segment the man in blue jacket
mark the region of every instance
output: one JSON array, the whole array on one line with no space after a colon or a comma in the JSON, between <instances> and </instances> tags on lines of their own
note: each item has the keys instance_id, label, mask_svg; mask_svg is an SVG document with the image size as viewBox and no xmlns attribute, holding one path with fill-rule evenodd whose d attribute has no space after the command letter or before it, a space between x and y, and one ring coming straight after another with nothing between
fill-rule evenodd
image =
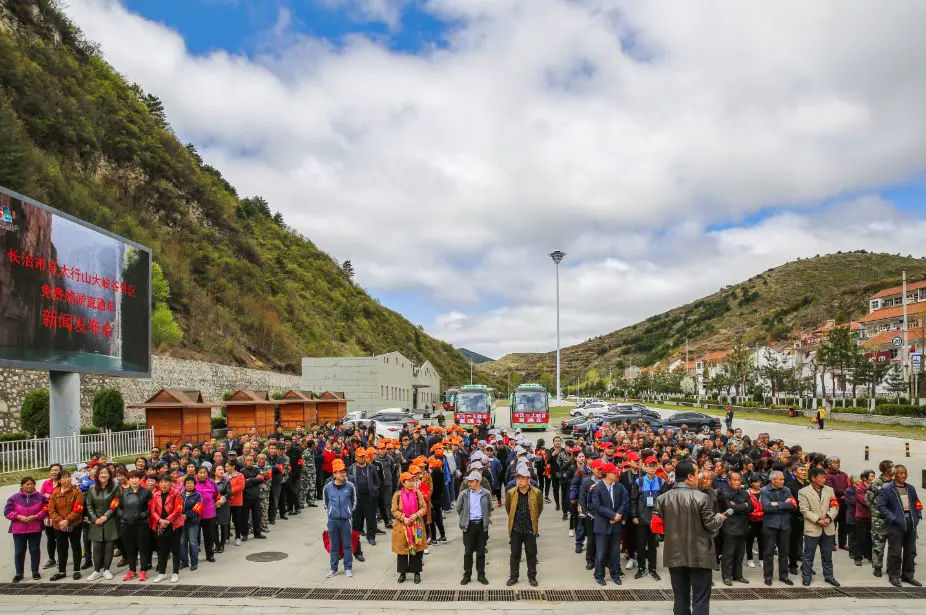
<instances>
[{"instance_id":1,"label":"man in blue jacket","mask_svg":"<svg viewBox=\"0 0 926 615\"><path fill-rule=\"evenodd\" d=\"M789 552L791 525L791 513L799 508L790 490L784 486L784 474L780 471L773 471L770 476L770 484L762 488L759 498L763 509L763 565L764 581L767 586L771 586L774 569L773 564L774 548L778 548L778 567L779 581L786 585L794 585L788 576Z\"/></svg>"},{"instance_id":2,"label":"man in blue jacket","mask_svg":"<svg viewBox=\"0 0 926 615\"><path fill-rule=\"evenodd\" d=\"M356 490L353 484L347 481L347 470L342 460L337 459L332 463L333 475L332 479L325 484L323 490L323 503L327 513L327 526L329 537L330 559L330 569L325 578L330 578L336 575L338 570L339 551L343 551L345 573L347 577L353 577L352 568L353 559L352 546L352 517L357 504Z\"/></svg>"},{"instance_id":3,"label":"man in blue jacket","mask_svg":"<svg viewBox=\"0 0 926 615\"><path fill-rule=\"evenodd\" d=\"M629 512L629 497L624 486L617 482L619 471L612 463L606 463L601 467L602 481L588 493L589 511L595 515L593 526L596 546L595 575L596 582L602 586L606 585L604 577L605 565L610 572L611 578L615 584L620 585L620 542L623 523Z\"/></svg>"},{"instance_id":4,"label":"man in blue jacket","mask_svg":"<svg viewBox=\"0 0 926 615\"><path fill-rule=\"evenodd\" d=\"M896 587L902 587L901 581L920 588L921 583L914 579L916 548L916 528L922 517L922 505L912 484L906 483L907 469L902 465L895 465L893 473L893 482L884 485L878 494L877 503L878 510L887 525L887 543L888 547L887 568L890 583Z\"/></svg>"}]
</instances>

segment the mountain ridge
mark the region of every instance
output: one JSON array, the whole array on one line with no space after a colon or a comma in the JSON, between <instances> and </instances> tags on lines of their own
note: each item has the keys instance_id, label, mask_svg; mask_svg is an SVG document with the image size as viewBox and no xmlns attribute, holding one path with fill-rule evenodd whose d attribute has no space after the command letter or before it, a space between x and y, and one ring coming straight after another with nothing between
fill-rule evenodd
<instances>
[{"instance_id":1,"label":"mountain ridge","mask_svg":"<svg viewBox=\"0 0 926 615\"><path fill-rule=\"evenodd\" d=\"M629 366L646 367L670 357L684 358L686 339L690 361L710 351L728 350L738 341L750 345L757 343L779 344L797 337L801 330L811 330L831 319L842 323L867 314L867 297L885 287L900 286L902 271L906 269L909 282L926 279L926 258L859 251L841 252L792 261L757 274L742 282L725 286L716 292L615 331L561 349L561 369L565 378L583 377L592 369L601 373ZM484 373L518 372L529 379L555 373L555 354L554 350L546 353L511 353L495 361L477 366Z\"/></svg>"},{"instance_id":2,"label":"mountain ridge","mask_svg":"<svg viewBox=\"0 0 926 615\"><path fill-rule=\"evenodd\" d=\"M350 263L339 264L293 228L261 196L244 197L189 144L182 144L170 127L159 99L119 75L102 57L99 49L59 10L55 0L0 0L0 184L151 248L171 289L167 305L183 332L182 341L155 348L160 354L297 373L303 356L371 355L398 350L418 365L429 359L448 386L469 380L469 363L448 343L436 339L378 301L353 282Z\"/></svg>"}]
</instances>

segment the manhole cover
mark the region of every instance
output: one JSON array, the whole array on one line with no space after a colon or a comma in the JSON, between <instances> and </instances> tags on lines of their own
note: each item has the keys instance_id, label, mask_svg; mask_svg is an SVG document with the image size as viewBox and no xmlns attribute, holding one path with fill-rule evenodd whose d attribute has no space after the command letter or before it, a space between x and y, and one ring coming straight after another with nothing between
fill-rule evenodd
<instances>
[{"instance_id":1,"label":"manhole cover","mask_svg":"<svg viewBox=\"0 0 926 615\"><path fill-rule=\"evenodd\" d=\"M272 562L279 561L288 557L288 554L283 552L275 552L271 551L269 552L259 552L246 556L247 561L262 562Z\"/></svg>"}]
</instances>

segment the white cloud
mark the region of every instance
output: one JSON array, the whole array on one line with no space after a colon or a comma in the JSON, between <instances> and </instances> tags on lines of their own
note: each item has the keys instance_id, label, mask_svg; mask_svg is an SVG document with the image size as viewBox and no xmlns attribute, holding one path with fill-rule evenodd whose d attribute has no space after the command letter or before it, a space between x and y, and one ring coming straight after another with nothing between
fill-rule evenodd
<instances>
[{"instance_id":1,"label":"white cloud","mask_svg":"<svg viewBox=\"0 0 926 615\"><path fill-rule=\"evenodd\" d=\"M705 236L704 224L738 219L767 206L801 206L911 178L926 168L926 76L918 60L926 55L926 2L790 1L752 5L719 0L430 0L418 4L455 21L448 47L417 56L391 52L378 43L357 36L341 48L293 33L289 14L281 14L274 53L254 59L220 53L193 57L175 32L129 12L115 0L72 0L69 13L119 71L160 97L177 132L191 142L245 194L262 194L294 225L339 259L352 259L360 282L375 292L400 290L429 294L468 318L436 322L432 332L490 355L552 347L551 321L552 267L546 254L557 247L570 253L564 266L564 339L573 341L603 332L806 252L888 246L891 233L905 238L913 224L851 224L844 218L828 221L849 235L829 235L797 212L759 225ZM399 0L331 0L394 25L404 3ZM511 305L501 311L467 313L488 297Z\"/></svg>"}]
</instances>

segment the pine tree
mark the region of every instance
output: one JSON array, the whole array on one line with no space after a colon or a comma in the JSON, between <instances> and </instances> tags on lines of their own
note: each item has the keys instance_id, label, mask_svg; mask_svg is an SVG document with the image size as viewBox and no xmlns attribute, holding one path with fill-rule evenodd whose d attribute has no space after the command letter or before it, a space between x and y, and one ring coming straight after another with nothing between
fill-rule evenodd
<instances>
[{"instance_id":1,"label":"pine tree","mask_svg":"<svg viewBox=\"0 0 926 615\"><path fill-rule=\"evenodd\" d=\"M896 364L890 372L889 372L885 381L885 385L888 391L897 395L898 399L902 395L907 392L907 386L903 374L902 369L899 364Z\"/></svg>"},{"instance_id":2,"label":"pine tree","mask_svg":"<svg viewBox=\"0 0 926 615\"><path fill-rule=\"evenodd\" d=\"M348 279L352 281L354 274L354 270L351 260L345 260L341 266L342 270Z\"/></svg>"}]
</instances>

